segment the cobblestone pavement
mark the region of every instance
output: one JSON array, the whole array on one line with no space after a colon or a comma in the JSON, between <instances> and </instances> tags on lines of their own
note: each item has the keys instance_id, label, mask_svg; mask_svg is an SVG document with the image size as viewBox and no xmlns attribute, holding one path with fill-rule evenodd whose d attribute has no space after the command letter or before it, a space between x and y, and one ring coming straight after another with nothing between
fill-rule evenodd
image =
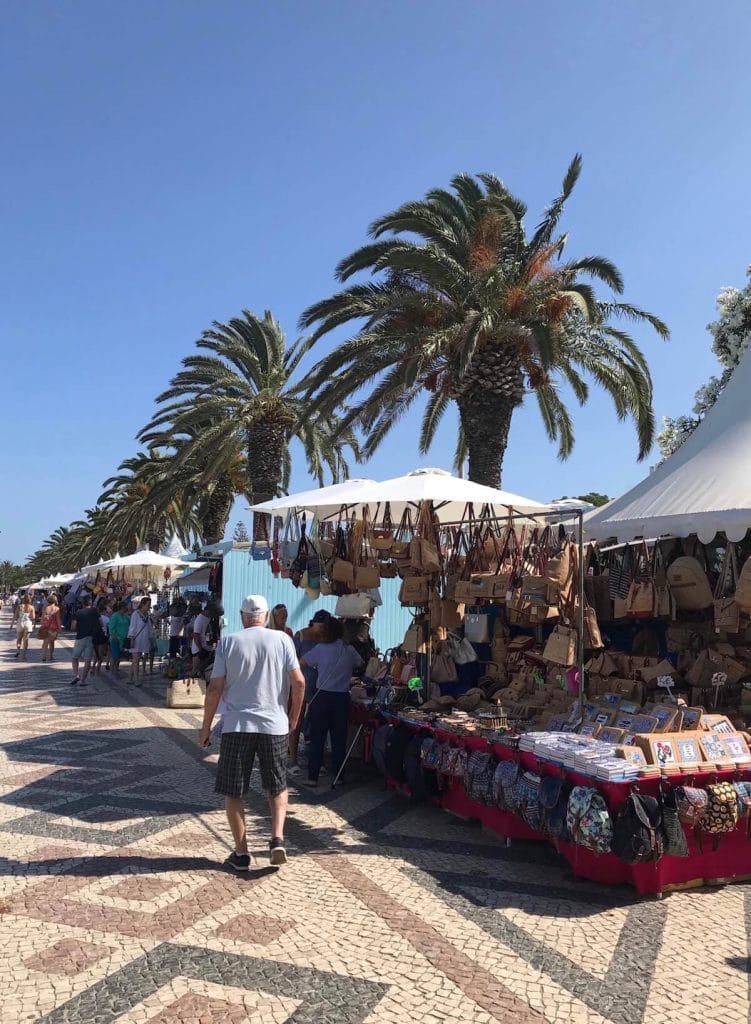
<instances>
[{"instance_id":1,"label":"cobblestone pavement","mask_svg":"<svg viewBox=\"0 0 751 1024\"><path fill-rule=\"evenodd\" d=\"M16 662L6 612L0 622L0 708L3 748L0 790L0 1019L3 1024L22 1022L109 1024L356 1024L538 1022L686 1024L697 1021L739 1024L748 1020L748 886L679 894L660 902L578 881L545 848L532 843L504 847L496 838L431 808L414 807L374 782L320 794L293 794L289 830L290 863L280 871L269 868L263 854L269 842L261 792L250 798L252 831L260 868L247 878L232 876L219 866L230 848L229 831L212 788L215 757L195 746L196 712L165 710L161 679L136 692L105 677L84 691L69 686L68 650L59 648L56 664L40 665L38 641L32 641L29 662Z\"/></svg>"}]
</instances>

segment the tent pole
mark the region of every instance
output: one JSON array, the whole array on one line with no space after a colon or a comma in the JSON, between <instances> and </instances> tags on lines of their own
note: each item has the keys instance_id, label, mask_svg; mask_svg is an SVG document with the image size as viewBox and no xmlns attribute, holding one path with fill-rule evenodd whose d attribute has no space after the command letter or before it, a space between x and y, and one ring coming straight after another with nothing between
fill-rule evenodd
<instances>
[{"instance_id":1,"label":"tent pole","mask_svg":"<svg viewBox=\"0 0 751 1024\"><path fill-rule=\"evenodd\" d=\"M583 529L583 512L581 508L578 513L578 521L579 535L578 540L579 574L578 586L579 592L578 617L578 628L579 640L578 647L579 691L580 711L582 718L585 697L584 674L584 653L585 645L584 622L585 584L585 575Z\"/></svg>"}]
</instances>

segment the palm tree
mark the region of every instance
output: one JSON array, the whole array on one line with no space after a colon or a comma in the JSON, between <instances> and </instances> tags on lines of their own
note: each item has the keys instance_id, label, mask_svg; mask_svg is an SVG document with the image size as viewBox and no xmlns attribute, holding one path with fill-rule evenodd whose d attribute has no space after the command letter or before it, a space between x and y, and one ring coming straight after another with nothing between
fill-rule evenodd
<instances>
[{"instance_id":1,"label":"palm tree","mask_svg":"<svg viewBox=\"0 0 751 1024\"><path fill-rule=\"evenodd\" d=\"M529 391L535 393L548 438L558 442L561 459L569 455L575 442L571 417L560 395L560 385L567 385L581 405L589 396L588 377L610 394L619 418L631 417L637 429L640 459L648 455L654 436L651 376L642 352L623 328L622 321L647 322L664 338L668 328L655 316L611 297L600 301L586 278L596 278L617 295L623 291L622 277L611 261L597 256L564 262L565 234L557 234L558 222L581 171L581 158L577 155L569 166L561 191L530 238L523 227L526 208L493 174L456 175L449 189L436 189L373 222L369 231L373 240L340 262L336 274L341 283L364 270L377 279L352 285L310 307L300 319L302 328L316 327L313 341L338 327L360 321L355 334L322 360L309 378L310 392L323 413L360 393L363 403L342 419L343 430L357 423L366 429L365 456L371 454L394 425L421 396L429 395L420 433L420 451L428 451L441 418L452 402L458 407L460 423L457 463L468 454L470 479L498 487L512 418Z\"/></svg>"},{"instance_id":2,"label":"palm tree","mask_svg":"<svg viewBox=\"0 0 751 1024\"><path fill-rule=\"evenodd\" d=\"M334 481L347 477L348 467L343 451L348 447L358 454L353 433L339 429L338 417L321 416L306 400L307 383L293 380L311 343L303 338L288 347L280 325L267 310L262 320L246 310L225 324L215 322L196 342L201 352L183 359L183 369L173 378L169 388L156 398L160 406L149 424L139 433L139 440L156 447L172 447L176 463L200 486L224 484L236 474L239 459L243 460L245 475L242 491L252 504L278 496L288 484L291 466L289 445L292 438L301 441L311 475L322 484L327 468Z\"/></svg>"},{"instance_id":3,"label":"palm tree","mask_svg":"<svg viewBox=\"0 0 751 1024\"><path fill-rule=\"evenodd\" d=\"M175 460L154 449L123 461L118 468L119 472L104 482L105 490L98 500L110 516L106 535L118 545L121 553L129 553L145 546L157 551L175 533L186 546L197 533L196 520L191 504L186 504L183 498L180 474L176 472Z\"/></svg>"}]
</instances>

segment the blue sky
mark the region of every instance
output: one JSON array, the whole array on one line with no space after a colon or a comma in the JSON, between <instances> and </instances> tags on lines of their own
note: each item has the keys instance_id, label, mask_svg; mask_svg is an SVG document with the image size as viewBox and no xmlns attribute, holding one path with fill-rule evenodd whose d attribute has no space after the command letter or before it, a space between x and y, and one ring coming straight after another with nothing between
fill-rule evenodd
<instances>
[{"instance_id":1,"label":"blue sky","mask_svg":"<svg viewBox=\"0 0 751 1024\"><path fill-rule=\"evenodd\" d=\"M103 481L136 447L133 435L149 416L154 400L204 327L241 311L272 309L291 335L302 308L332 290L337 259L361 243L372 218L462 171L495 171L529 204L531 221L556 192L572 153L582 151L585 168L567 215L571 254L608 254L624 272L627 298L663 316L674 334L669 346L640 331L654 372L657 415L688 411L695 388L716 368L705 329L721 285L742 285L751 254L751 207L748 200L751 5L745 0L726 0L721 9L693 0L508 3L504 0L296 0L161 0L156 4L85 0L17 0L4 6L0 58L3 149L0 331L3 415L0 558L24 559L53 530L95 503ZM592 489L618 494L642 477L633 430L618 423L606 400L596 397L576 415L577 447L564 465L544 438L534 405L516 415L503 476L506 488L543 500ZM448 420L430 457L418 456L414 421L402 423L361 475L387 477L421 465L451 466L454 424ZM309 483L300 465L292 485Z\"/></svg>"}]
</instances>

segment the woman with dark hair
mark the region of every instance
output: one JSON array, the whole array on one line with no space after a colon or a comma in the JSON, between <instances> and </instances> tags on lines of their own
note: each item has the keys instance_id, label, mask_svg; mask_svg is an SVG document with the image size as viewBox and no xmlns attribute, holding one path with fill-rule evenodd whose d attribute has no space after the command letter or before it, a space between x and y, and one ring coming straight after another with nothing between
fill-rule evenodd
<instances>
[{"instance_id":1,"label":"woman with dark hair","mask_svg":"<svg viewBox=\"0 0 751 1024\"><path fill-rule=\"evenodd\" d=\"M305 655L301 663L302 667L312 666L318 669L316 689L308 708L310 734L307 787L317 788L327 735L331 737L331 765L332 779L336 779L345 757L350 705L349 691L353 670L362 665L362 659L352 646L342 641L343 631L340 621L332 617L324 625L325 632L324 639Z\"/></svg>"}]
</instances>

